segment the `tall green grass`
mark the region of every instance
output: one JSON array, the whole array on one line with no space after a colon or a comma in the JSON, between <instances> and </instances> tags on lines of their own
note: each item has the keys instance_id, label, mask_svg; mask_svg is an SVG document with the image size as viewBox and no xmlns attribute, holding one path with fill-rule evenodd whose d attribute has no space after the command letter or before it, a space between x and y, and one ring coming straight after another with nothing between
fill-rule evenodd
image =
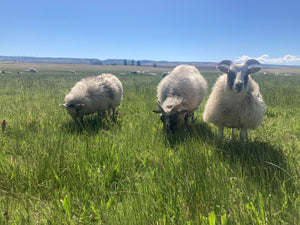
<instances>
[{"instance_id":1,"label":"tall green grass","mask_svg":"<svg viewBox=\"0 0 300 225\"><path fill-rule=\"evenodd\" d=\"M157 115L151 112L156 108L156 86L161 78L157 76L138 75L115 73L123 83L124 93L122 105L118 110L122 112L114 122L106 117L101 119L94 115L86 117L83 123L74 123L64 109L58 106L75 83L83 77L100 74L95 71L83 71L72 75L56 70L41 71L37 74L12 74L0 76L0 120L6 119L8 123L5 132L0 134L0 224L295 224L299 223L300 198L299 193L299 119L300 115L299 96L300 72L290 77L252 76L260 85L261 91L267 107L267 112L263 123L257 130L250 133L250 141L243 150L237 141L226 140L219 148L215 148L216 129L213 125L204 123L202 117L205 101L196 113L196 121L182 127L172 137L163 131L163 127ZM217 72L203 71L210 88L218 76ZM225 135L229 135L229 130L225 130Z\"/></svg>"}]
</instances>

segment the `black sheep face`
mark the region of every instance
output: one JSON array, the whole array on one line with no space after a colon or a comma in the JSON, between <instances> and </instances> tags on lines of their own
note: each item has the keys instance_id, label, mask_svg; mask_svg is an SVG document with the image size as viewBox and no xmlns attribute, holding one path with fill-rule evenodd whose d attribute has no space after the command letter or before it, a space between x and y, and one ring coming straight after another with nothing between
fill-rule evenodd
<instances>
[{"instance_id":1,"label":"black sheep face","mask_svg":"<svg viewBox=\"0 0 300 225\"><path fill-rule=\"evenodd\" d=\"M160 114L160 119L163 123L165 129L170 131L172 132L176 130L180 122L186 115L188 111L189 110L184 109L185 103L186 102L182 102L176 105L169 105L165 106L166 108L165 110L161 105L159 101L157 101L157 105L159 106L159 110L153 110L154 113L156 113Z\"/></svg>"},{"instance_id":2,"label":"black sheep face","mask_svg":"<svg viewBox=\"0 0 300 225\"><path fill-rule=\"evenodd\" d=\"M78 119L82 119L84 115L84 110L83 112L84 104L75 104L77 105L70 103L72 104L62 104L59 106L64 106L66 109L68 113L74 120Z\"/></svg>"},{"instance_id":3,"label":"black sheep face","mask_svg":"<svg viewBox=\"0 0 300 225\"><path fill-rule=\"evenodd\" d=\"M178 113L173 114L169 115L163 114L162 113L160 118L163 123L164 127L166 130L175 131L177 128L180 121L180 117L179 117Z\"/></svg>"}]
</instances>

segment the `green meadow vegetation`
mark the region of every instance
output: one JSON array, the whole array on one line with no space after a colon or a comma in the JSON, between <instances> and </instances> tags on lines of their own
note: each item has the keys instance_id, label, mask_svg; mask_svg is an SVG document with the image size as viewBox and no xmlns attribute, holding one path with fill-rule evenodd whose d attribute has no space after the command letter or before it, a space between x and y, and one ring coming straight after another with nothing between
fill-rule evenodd
<instances>
[{"instance_id":1,"label":"green meadow vegetation","mask_svg":"<svg viewBox=\"0 0 300 225\"><path fill-rule=\"evenodd\" d=\"M300 208L299 186L300 146L300 70L294 70L291 76L253 75L253 79L258 83L267 108L267 113L261 126L256 131L250 131L250 141L242 148L237 140L229 141L229 129L225 130L226 140L217 148L215 144L217 129L211 124L203 123L202 116L204 107L212 86L220 73L216 71L200 71L208 83L209 88L207 96L195 115L196 121L181 126L173 136L165 132L157 114L151 113L156 107L156 87L161 79L161 75L133 74L123 68L116 67L112 72L122 81L124 90L123 101L116 121L112 121L107 114L104 118L98 118L96 114L85 117L83 123L75 123L63 107L59 107L59 103L64 103L64 97L76 83L82 78L110 71L105 67L98 66L97 69L78 68L76 74L71 74L60 67L54 68L40 68L38 73L17 74L17 69L11 69L11 74L0 74L0 120L7 120L5 132L0 132L0 224L182 224L299 224Z\"/></svg>"}]
</instances>

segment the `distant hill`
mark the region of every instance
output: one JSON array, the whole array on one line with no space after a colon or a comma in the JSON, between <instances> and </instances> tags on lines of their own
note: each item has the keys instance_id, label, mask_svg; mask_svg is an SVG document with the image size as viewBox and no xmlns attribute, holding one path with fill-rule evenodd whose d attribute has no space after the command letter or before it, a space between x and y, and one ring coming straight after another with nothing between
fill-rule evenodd
<instances>
[{"instance_id":1,"label":"distant hill","mask_svg":"<svg viewBox=\"0 0 300 225\"><path fill-rule=\"evenodd\" d=\"M192 65L198 67L196 68L207 69L215 69L215 68L217 64L216 62L191 62L171 61L156 61L146 60L142 60L141 63L144 66L153 66L154 64L158 67L161 67L172 68L178 65L183 64Z\"/></svg>"},{"instance_id":2,"label":"distant hill","mask_svg":"<svg viewBox=\"0 0 300 225\"><path fill-rule=\"evenodd\" d=\"M15 56L0 56L0 61L10 62L29 63L42 63L65 64L81 64L104 65L124 65L124 59L111 59L101 60L94 58L63 58L41 57ZM142 66L151 66L169 68L173 68L180 64L184 64L193 65L200 69L205 69L209 70L211 69L215 69L217 62L195 62L169 61L165 61L143 60L139 60ZM276 68L300 68L300 66L296 66L278 65L262 64L263 68L267 69ZM127 65L131 65L131 59L127 59ZM136 66L137 60L134 60Z\"/></svg>"},{"instance_id":3,"label":"distant hill","mask_svg":"<svg viewBox=\"0 0 300 225\"><path fill-rule=\"evenodd\" d=\"M262 67L265 69L270 69L285 68L300 68L300 65L284 65L268 64L262 64Z\"/></svg>"},{"instance_id":4,"label":"distant hill","mask_svg":"<svg viewBox=\"0 0 300 225\"><path fill-rule=\"evenodd\" d=\"M10 62L29 63L42 63L65 64L83 64L106 65L124 65L124 59L111 59L101 60L93 58L62 58L42 57L38 57L18 56L0 56L0 61ZM143 60L139 60L140 61L142 66L154 66L161 67L172 68L180 64L185 64L194 65L203 69L208 69L215 68L215 67L217 63L211 62L173 62L165 61ZM126 59L128 65L131 65L131 59ZM137 61L137 60L134 60L135 66Z\"/></svg>"},{"instance_id":5,"label":"distant hill","mask_svg":"<svg viewBox=\"0 0 300 225\"><path fill-rule=\"evenodd\" d=\"M0 56L0 61L14 62L25 63L45 63L64 64L91 64L91 62L99 61L98 59L88 58L62 58L42 57L36 57L18 56Z\"/></svg>"},{"instance_id":6,"label":"distant hill","mask_svg":"<svg viewBox=\"0 0 300 225\"><path fill-rule=\"evenodd\" d=\"M210 62L185 62L173 61L175 62L167 61L163 61L145 60L138 60L140 61L142 66L149 66L153 67L154 65L158 67L171 68L172 68L178 65L183 64L193 65L197 67L199 67L203 69L205 68L209 69L214 68L217 64L218 63ZM101 61L103 65L123 65L124 63L124 59L107 59ZM131 60L128 60L127 58L127 64L129 65L131 64ZM135 59L135 66L137 61Z\"/></svg>"}]
</instances>

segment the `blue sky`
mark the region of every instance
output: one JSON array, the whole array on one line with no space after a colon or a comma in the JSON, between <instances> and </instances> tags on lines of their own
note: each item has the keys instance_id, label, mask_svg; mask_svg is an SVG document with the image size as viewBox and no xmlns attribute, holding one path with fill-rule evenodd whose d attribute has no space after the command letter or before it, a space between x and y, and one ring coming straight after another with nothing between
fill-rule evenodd
<instances>
[{"instance_id":1,"label":"blue sky","mask_svg":"<svg viewBox=\"0 0 300 225\"><path fill-rule=\"evenodd\" d=\"M179 61L193 61L216 62L226 58L240 62L250 57L259 59L264 63L271 63L300 65L300 0L294 0L279 1L273 0L248 1L226 0L154 0L148 1L132 0L20 0L1 1L0 24L1 28L0 43L0 55L17 56L94 58L103 59L116 58L125 59L141 59Z\"/></svg>"}]
</instances>

